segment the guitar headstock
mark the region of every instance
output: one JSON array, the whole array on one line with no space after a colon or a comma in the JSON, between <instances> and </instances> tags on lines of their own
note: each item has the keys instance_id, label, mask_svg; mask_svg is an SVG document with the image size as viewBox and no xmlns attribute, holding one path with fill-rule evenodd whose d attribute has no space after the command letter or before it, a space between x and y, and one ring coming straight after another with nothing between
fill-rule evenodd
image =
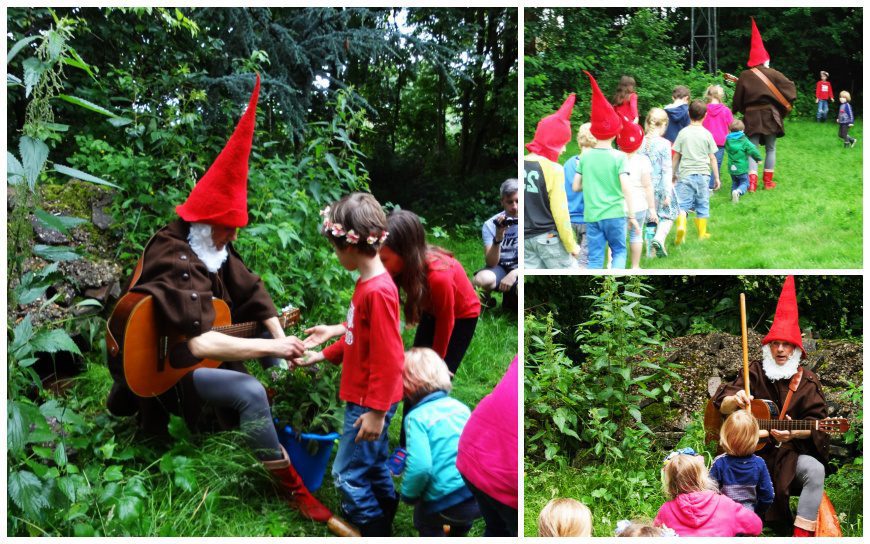
<instances>
[{"instance_id":1,"label":"guitar headstock","mask_svg":"<svg viewBox=\"0 0 870 544\"><path fill-rule=\"evenodd\" d=\"M738 77L732 74L725 72L722 73L722 74L725 81L731 83L737 83L738 79Z\"/></svg>"},{"instance_id":2,"label":"guitar headstock","mask_svg":"<svg viewBox=\"0 0 870 544\"><path fill-rule=\"evenodd\" d=\"M848 431L850 427L850 424L848 420L844 418L826 418L818 421L818 430L828 433L842 433Z\"/></svg>"},{"instance_id":3,"label":"guitar headstock","mask_svg":"<svg viewBox=\"0 0 870 544\"><path fill-rule=\"evenodd\" d=\"M282 328L286 328L299 323L301 319L301 311L291 304L282 308L281 313L278 317Z\"/></svg>"}]
</instances>

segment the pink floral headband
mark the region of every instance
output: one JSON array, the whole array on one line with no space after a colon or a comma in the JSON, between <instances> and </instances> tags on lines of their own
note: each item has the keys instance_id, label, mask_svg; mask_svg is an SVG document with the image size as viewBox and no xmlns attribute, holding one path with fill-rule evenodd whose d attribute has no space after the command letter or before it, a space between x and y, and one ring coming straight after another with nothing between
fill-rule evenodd
<instances>
[{"instance_id":1,"label":"pink floral headband","mask_svg":"<svg viewBox=\"0 0 870 544\"><path fill-rule=\"evenodd\" d=\"M340 238L344 237L349 244L358 244L361 238L359 234L352 229L345 231L342 223L334 223L330 221L329 214L332 209L328 206L319 212L324 219L322 228L324 233L329 232L334 238ZM389 235L389 231L383 230L380 234L372 233L366 238L366 243L373 245L377 243L383 244Z\"/></svg>"}]
</instances>

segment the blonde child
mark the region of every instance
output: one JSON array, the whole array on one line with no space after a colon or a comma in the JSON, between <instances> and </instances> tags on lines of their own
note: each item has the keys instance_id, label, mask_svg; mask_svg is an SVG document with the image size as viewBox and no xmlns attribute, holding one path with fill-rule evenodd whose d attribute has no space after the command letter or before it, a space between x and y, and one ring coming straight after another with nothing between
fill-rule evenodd
<instances>
[{"instance_id":1,"label":"blonde child","mask_svg":"<svg viewBox=\"0 0 870 544\"><path fill-rule=\"evenodd\" d=\"M653 108L648 112L645 122L645 134L643 144L638 152L649 159L651 166L651 179L658 220L655 235L651 243L657 257L667 257L666 244L666 239L679 212L679 207L675 192L672 173L672 164L670 152L671 144L663 135L668 125L668 115L662 108Z\"/></svg>"},{"instance_id":2,"label":"blonde child","mask_svg":"<svg viewBox=\"0 0 870 544\"><path fill-rule=\"evenodd\" d=\"M720 445L725 453L715 458L710 470L710 476L716 482L722 494L727 496L761 516L768 510L774 499L774 490L768 470L764 460L754 454L759 438L759 426L755 418L746 410L737 410L726 419L720 430Z\"/></svg>"},{"instance_id":3,"label":"blonde child","mask_svg":"<svg viewBox=\"0 0 870 544\"><path fill-rule=\"evenodd\" d=\"M617 138L617 143L620 149L625 152L629 170L629 183L631 187L631 200L627 202L629 216L633 216L638 225L644 225L649 221L654 223L658 222L651 180L651 163L647 156L637 152L643 143L644 139L643 131L640 126L634 123L626 123ZM631 268L638 269L642 252L643 242L642 232L627 228L629 232L629 244Z\"/></svg>"},{"instance_id":4,"label":"blonde child","mask_svg":"<svg viewBox=\"0 0 870 544\"><path fill-rule=\"evenodd\" d=\"M673 537L677 536L675 532L667 527L659 527L647 521L638 521L620 520L617 524L615 532L615 536L620 537Z\"/></svg>"},{"instance_id":5,"label":"blonde child","mask_svg":"<svg viewBox=\"0 0 870 544\"><path fill-rule=\"evenodd\" d=\"M726 138L729 133L729 126L734 119L731 110L723 103L725 99L724 89L718 85L712 85L707 88L705 94L705 100L707 103L707 114L702 124L712 135L717 148L715 155L717 162L717 167L721 172L721 167L725 151L725 142ZM710 188L713 189L712 182L712 177L710 183Z\"/></svg>"},{"instance_id":6,"label":"blonde child","mask_svg":"<svg viewBox=\"0 0 870 544\"><path fill-rule=\"evenodd\" d=\"M638 123L639 117L637 101L637 94L635 91L636 83L633 77L627 75L623 75L613 96L612 103L615 111L623 118L625 123Z\"/></svg>"},{"instance_id":7,"label":"blonde child","mask_svg":"<svg viewBox=\"0 0 870 544\"><path fill-rule=\"evenodd\" d=\"M840 104L837 121L839 125L839 137L844 141L844 147L854 147L857 140L848 135L849 130L854 124L854 115L850 104L851 96L849 92L845 91L841 91L839 97Z\"/></svg>"},{"instance_id":8,"label":"blonde child","mask_svg":"<svg viewBox=\"0 0 870 544\"><path fill-rule=\"evenodd\" d=\"M405 414L404 424L408 454L401 492L402 501L415 504L414 524L421 536L437 537L446 536L444 525L449 526L449 536L465 536L480 513L477 503L456 468L457 449L460 435L470 415L468 407L449 396L452 386L450 373L446 364L431 348L413 348L406 353L403 374L404 399L413 407Z\"/></svg>"},{"instance_id":9,"label":"blonde child","mask_svg":"<svg viewBox=\"0 0 870 544\"><path fill-rule=\"evenodd\" d=\"M592 532L592 516L588 507L575 499L567 498L557 498L549 501L541 511L538 520L538 537L590 537Z\"/></svg>"},{"instance_id":10,"label":"blonde child","mask_svg":"<svg viewBox=\"0 0 870 544\"><path fill-rule=\"evenodd\" d=\"M762 522L758 516L726 496L718 494L716 483L711 479L705 466L703 457L689 447L670 453L665 459L662 471L663 491L668 500L659 510L653 524L659 526L666 526L674 530L678 536L731 536L744 535L755 536L761 534Z\"/></svg>"},{"instance_id":11,"label":"blonde child","mask_svg":"<svg viewBox=\"0 0 870 544\"><path fill-rule=\"evenodd\" d=\"M584 123L579 127L576 138L579 149L578 154L571 157L564 163L565 183L571 225L580 248L577 261L580 268L586 268L588 264L588 241L586 237L586 226L584 220L584 203L582 191L576 193L573 189L573 182L579 159L582 154L596 145L597 141L590 131L591 123Z\"/></svg>"},{"instance_id":12,"label":"blonde child","mask_svg":"<svg viewBox=\"0 0 870 544\"><path fill-rule=\"evenodd\" d=\"M396 286L379 258L378 251L387 237L387 219L380 205L372 195L365 193L352 193L321 212L324 217L322 232L330 241L340 263L345 269L359 273L345 323L336 325L319 325L304 331L309 335L303 342L308 350L336 336L342 338L320 352L307 351L305 358L293 361L297 366L306 366L325 360L342 365L339 397L346 402L343 428L331 473L341 494L341 503L345 516L359 528L362 536L389 536L399 500L386 464L388 453L388 428L402 394L402 375L404 352L400 331L399 295Z\"/></svg>"}]
</instances>

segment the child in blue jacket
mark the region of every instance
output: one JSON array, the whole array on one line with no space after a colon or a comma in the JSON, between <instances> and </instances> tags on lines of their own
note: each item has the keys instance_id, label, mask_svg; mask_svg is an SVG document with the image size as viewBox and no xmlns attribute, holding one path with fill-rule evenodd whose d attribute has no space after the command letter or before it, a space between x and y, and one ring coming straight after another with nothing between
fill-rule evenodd
<instances>
[{"instance_id":1,"label":"child in blue jacket","mask_svg":"<svg viewBox=\"0 0 870 544\"><path fill-rule=\"evenodd\" d=\"M415 504L414 524L421 536L446 536L445 526L449 527L449 536L464 536L470 530L474 520L481 515L476 501L456 468L456 461L459 437L470 415L469 407L450 397L451 379L446 363L430 348L413 348L406 353L403 374L404 398L414 404L413 408L404 416L408 455L401 491L402 501Z\"/></svg>"},{"instance_id":2,"label":"child in blue jacket","mask_svg":"<svg viewBox=\"0 0 870 544\"><path fill-rule=\"evenodd\" d=\"M857 140L848 135L849 130L854 124L854 115L850 103L851 97L849 92L845 91L841 91L839 98L840 104L837 121L839 125L839 137L844 141L844 147L854 147Z\"/></svg>"},{"instance_id":3,"label":"child in blue jacket","mask_svg":"<svg viewBox=\"0 0 870 544\"><path fill-rule=\"evenodd\" d=\"M715 458L710 470L710 477L718 483L720 492L762 517L772 504L774 499L774 490L766 464L762 458L754 454L759 438L759 426L754 416L744 410L737 410L726 419L720 431L720 445L726 453Z\"/></svg>"}]
</instances>

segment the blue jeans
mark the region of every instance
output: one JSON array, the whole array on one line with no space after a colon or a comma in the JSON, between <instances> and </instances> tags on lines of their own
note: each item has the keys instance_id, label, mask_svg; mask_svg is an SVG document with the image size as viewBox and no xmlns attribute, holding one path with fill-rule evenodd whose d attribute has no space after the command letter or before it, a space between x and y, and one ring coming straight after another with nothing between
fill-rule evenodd
<instances>
[{"instance_id":1,"label":"blue jeans","mask_svg":"<svg viewBox=\"0 0 870 544\"><path fill-rule=\"evenodd\" d=\"M414 509L413 522L421 537L445 537L444 526L450 525L449 537L461 537L466 536L473 524L474 520L481 517L481 512L474 497L465 501L436 512L426 513L423 502L418 502Z\"/></svg>"},{"instance_id":2,"label":"blue jeans","mask_svg":"<svg viewBox=\"0 0 870 544\"><path fill-rule=\"evenodd\" d=\"M701 174L690 174L685 177L679 179L675 188L680 210L690 210L694 209L698 218L709 218L709 175Z\"/></svg>"},{"instance_id":3,"label":"blue jeans","mask_svg":"<svg viewBox=\"0 0 870 544\"><path fill-rule=\"evenodd\" d=\"M623 217L604 219L594 223L586 222L589 253L589 269L604 269L605 245L609 245L612 255L612 269L624 269L627 257L626 244L626 219Z\"/></svg>"},{"instance_id":4,"label":"blue jeans","mask_svg":"<svg viewBox=\"0 0 870 544\"><path fill-rule=\"evenodd\" d=\"M826 120L828 112L828 100L822 100L820 99L818 103L817 114L817 120Z\"/></svg>"},{"instance_id":5,"label":"blue jeans","mask_svg":"<svg viewBox=\"0 0 870 544\"><path fill-rule=\"evenodd\" d=\"M718 146L715 155L717 162L717 168L721 173L721 167L724 157L725 150L724 146ZM715 185L715 180L711 172L711 177L709 181L709 189L713 190Z\"/></svg>"},{"instance_id":6,"label":"blue jeans","mask_svg":"<svg viewBox=\"0 0 870 544\"><path fill-rule=\"evenodd\" d=\"M393 404L387 412L385 417L383 430L378 440L354 442L359 429L353 426L355 421L370 409L360 405L348 402L345 408L344 423L332 469L332 476L341 496L341 509L348 520L357 525L365 525L385 515L379 504L378 499L393 499L396 495L391 474L385 464L389 456L388 432L389 424L396 410L397 404Z\"/></svg>"},{"instance_id":7,"label":"blue jeans","mask_svg":"<svg viewBox=\"0 0 870 544\"><path fill-rule=\"evenodd\" d=\"M732 184L731 191L738 191L741 196L747 192L749 184L748 173L742 174L731 174Z\"/></svg>"}]
</instances>

